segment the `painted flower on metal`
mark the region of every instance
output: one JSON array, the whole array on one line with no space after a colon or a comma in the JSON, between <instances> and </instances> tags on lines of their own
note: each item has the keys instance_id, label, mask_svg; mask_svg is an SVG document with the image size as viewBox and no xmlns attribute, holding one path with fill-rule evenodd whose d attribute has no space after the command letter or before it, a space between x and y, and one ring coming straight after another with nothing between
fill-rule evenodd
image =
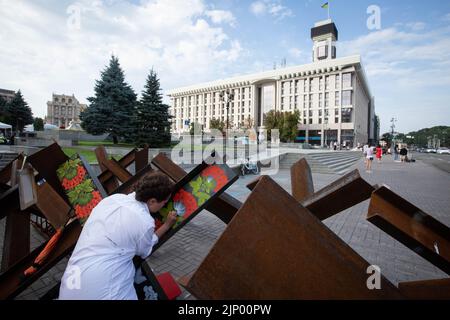
<instances>
[{"instance_id":1,"label":"painted flower on metal","mask_svg":"<svg viewBox=\"0 0 450 320\"><path fill-rule=\"evenodd\" d=\"M201 176L207 178L208 182L213 181L215 182L214 192L217 192L222 188L228 183L228 178L224 170L218 166L217 165L213 165L208 167L201 172Z\"/></svg>"}]
</instances>

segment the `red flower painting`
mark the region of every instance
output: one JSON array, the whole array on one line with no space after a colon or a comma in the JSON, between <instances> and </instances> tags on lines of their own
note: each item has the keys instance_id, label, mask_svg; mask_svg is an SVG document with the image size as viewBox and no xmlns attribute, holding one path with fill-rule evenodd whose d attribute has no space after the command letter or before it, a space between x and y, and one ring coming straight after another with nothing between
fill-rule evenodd
<instances>
[{"instance_id":1,"label":"red flower painting","mask_svg":"<svg viewBox=\"0 0 450 320\"><path fill-rule=\"evenodd\" d=\"M184 208L184 212L183 217L185 219L191 215L198 207L197 201L193 195L183 189L181 189L173 196L174 207L179 206L180 208L180 206Z\"/></svg>"},{"instance_id":2,"label":"red flower painting","mask_svg":"<svg viewBox=\"0 0 450 320\"><path fill-rule=\"evenodd\" d=\"M201 172L201 176L206 177L212 178L216 181L216 185L214 189L214 193L218 191L225 186L228 182L228 178L224 170L218 166L217 165L213 165L206 168Z\"/></svg>"}]
</instances>

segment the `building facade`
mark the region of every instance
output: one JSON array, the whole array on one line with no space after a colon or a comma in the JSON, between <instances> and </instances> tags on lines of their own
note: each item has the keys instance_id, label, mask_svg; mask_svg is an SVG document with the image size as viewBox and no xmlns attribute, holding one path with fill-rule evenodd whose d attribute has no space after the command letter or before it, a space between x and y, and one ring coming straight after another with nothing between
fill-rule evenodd
<instances>
[{"instance_id":1,"label":"building facade","mask_svg":"<svg viewBox=\"0 0 450 320\"><path fill-rule=\"evenodd\" d=\"M79 123L80 121L79 116L81 111L85 109L87 105L79 103L75 96L53 94L52 97L52 101L47 101L47 110L46 123L55 125L61 128L67 128L71 123Z\"/></svg>"},{"instance_id":2,"label":"building facade","mask_svg":"<svg viewBox=\"0 0 450 320\"><path fill-rule=\"evenodd\" d=\"M0 87L0 96L5 100L8 102L10 102L14 97L16 93L16 92L12 90L2 89Z\"/></svg>"},{"instance_id":3,"label":"building facade","mask_svg":"<svg viewBox=\"0 0 450 320\"><path fill-rule=\"evenodd\" d=\"M338 36L335 24L330 20L317 23L311 30L311 37L313 41L313 63L227 79L170 90L167 95L171 98L171 113L174 117L171 131L176 134L189 133L189 125L195 122L203 125L205 131L209 131L211 119L218 119L229 124L228 129L255 128L264 128L265 113L271 110L287 112L300 111L300 119L296 141L319 145L329 145L334 142L351 147L375 140L375 110L374 99L371 94L360 56L336 58L336 43Z\"/></svg>"}]
</instances>

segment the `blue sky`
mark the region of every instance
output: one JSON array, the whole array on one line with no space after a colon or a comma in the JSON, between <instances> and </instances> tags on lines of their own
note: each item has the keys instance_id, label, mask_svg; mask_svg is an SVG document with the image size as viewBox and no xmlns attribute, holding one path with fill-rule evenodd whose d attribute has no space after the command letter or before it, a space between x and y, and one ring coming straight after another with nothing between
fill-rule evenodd
<instances>
[{"instance_id":1,"label":"blue sky","mask_svg":"<svg viewBox=\"0 0 450 320\"><path fill-rule=\"evenodd\" d=\"M139 94L142 90L148 70L153 66L160 76L162 88L169 89L222 78L272 69L275 62L279 66L282 59L290 66L311 62L311 50L310 29L315 22L327 18L327 10L320 7L326 0L300 0L294 1L272 0L243 1L231 0L214 1L198 0L106 0L50 1L0 0L0 88L21 89L36 116L46 116L46 103L53 93L75 94L82 103L92 94L95 81L113 53L118 56L128 81ZM450 125L450 1L330 0L330 13L339 31L338 57L355 54L361 55L376 103L376 111L381 117L381 132L389 131L389 120L393 117L397 118L397 128L401 133L437 125ZM373 4L380 8L381 29L369 29L367 8Z\"/></svg>"}]
</instances>

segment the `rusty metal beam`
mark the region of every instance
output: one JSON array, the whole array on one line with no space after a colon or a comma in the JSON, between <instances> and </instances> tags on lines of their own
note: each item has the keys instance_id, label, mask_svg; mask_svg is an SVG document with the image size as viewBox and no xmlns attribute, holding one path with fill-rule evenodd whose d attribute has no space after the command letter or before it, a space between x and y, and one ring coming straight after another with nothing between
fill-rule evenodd
<instances>
[{"instance_id":1,"label":"rusty metal beam","mask_svg":"<svg viewBox=\"0 0 450 320\"><path fill-rule=\"evenodd\" d=\"M12 167L13 163L17 160L17 166L19 169L22 165L23 157L24 157L22 153L20 153L16 158L11 161L1 170L0 171L0 183L5 184L7 184L10 180L11 179Z\"/></svg>"},{"instance_id":2,"label":"rusty metal beam","mask_svg":"<svg viewBox=\"0 0 450 320\"><path fill-rule=\"evenodd\" d=\"M57 143L54 143L49 146L35 153L27 158L27 160L34 168L38 173L37 180L45 179L60 196L68 203L68 199L56 173L57 168L63 163L70 159L64 153L60 147Z\"/></svg>"},{"instance_id":3,"label":"rusty metal beam","mask_svg":"<svg viewBox=\"0 0 450 320\"><path fill-rule=\"evenodd\" d=\"M3 246L1 270L3 272L7 270L21 259L30 253L30 213L21 212L17 205L16 210L11 210L6 218L5 233L4 232Z\"/></svg>"},{"instance_id":4,"label":"rusty metal beam","mask_svg":"<svg viewBox=\"0 0 450 320\"><path fill-rule=\"evenodd\" d=\"M312 175L310 167L306 159L302 158L290 167L291 182L292 196L298 201L302 201L314 194L314 187Z\"/></svg>"},{"instance_id":5,"label":"rusty metal beam","mask_svg":"<svg viewBox=\"0 0 450 320\"><path fill-rule=\"evenodd\" d=\"M402 282L398 284L399 289L403 295L409 299L420 300L450 300L450 278L445 278L443 279L438 279L406 282Z\"/></svg>"},{"instance_id":6,"label":"rusty metal beam","mask_svg":"<svg viewBox=\"0 0 450 320\"><path fill-rule=\"evenodd\" d=\"M144 168L149 162L148 145L141 150L135 152L135 172L138 172Z\"/></svg>"},{"instance_id":7,"label":"rusty metal beam","mask_svg":"<svg viewBox=\"0 0 450 320\"><path fill-rule=\"evenodd\" d=\"M370 198L371 195L375 188L365 181L360 175L358 170L354 170L318 191L301 202L303 206L304 206L320 220L324 220L340 212L353 206Z\"/></svg>"},{"instance_id":8,"label":"rusty metal beam","mask_svg":"<svg viewBox=\"0 0 450 320\"><path fill-rule=\"evenodd\" d=\"M367 216L367 219L382 230L448 274L450 274L450 228L440 222L424 212L409 202L385 187L381 187L374 192L372 194Z\"/></svg>"},{"instance_id":9,"label":"rusty metal beam","mask_svg":"<svg viewBox=\"0 0 450 320\"><path fill-rule=\"evenodd\" d=\"M392 299L403 298L398 289L380 274L381 290L369 290L367 284L368 276L367 269L370 265L349 246L315 217L295 199L269 177L263 176L204 260L188 282L187 289L199 299Z\"/></svg>"},{"instance_id":10,"label":"rusty metal beam","mask_svg":"<svg viewBox=\"0 0 450 320\"><path fill-rule=\"evenodd\" d=\"M73 250L81 232L81 227L78 221L74 221L66 227L62 235L51 252L46 259L43 265L32 275L24 279L22 276L25 270L32 265L35 259L45 246L46 242L34 250L27 256L14 265L8 270L0 275L0 300L10 299L14 298L42 276L46 272L64 257Z\"/></svg>"},{"instance_id":11,"label":"rusty metal beam","mask_svg":"<svg viewBox=\"0 0 450 320\"><path fill-rule=\"evenodd\" d=\"M243 204L238 200L225 192L218 197L211 201L206 207L206 209L215 215L226 224L230 222L234 215L241 206ZM161 153L152 159L152 164L161 171L170 177L172 180L177 181L181 180L187 173L180 167L172 161L172 160L162 153Z\"/></svg>"}]
</instances>

